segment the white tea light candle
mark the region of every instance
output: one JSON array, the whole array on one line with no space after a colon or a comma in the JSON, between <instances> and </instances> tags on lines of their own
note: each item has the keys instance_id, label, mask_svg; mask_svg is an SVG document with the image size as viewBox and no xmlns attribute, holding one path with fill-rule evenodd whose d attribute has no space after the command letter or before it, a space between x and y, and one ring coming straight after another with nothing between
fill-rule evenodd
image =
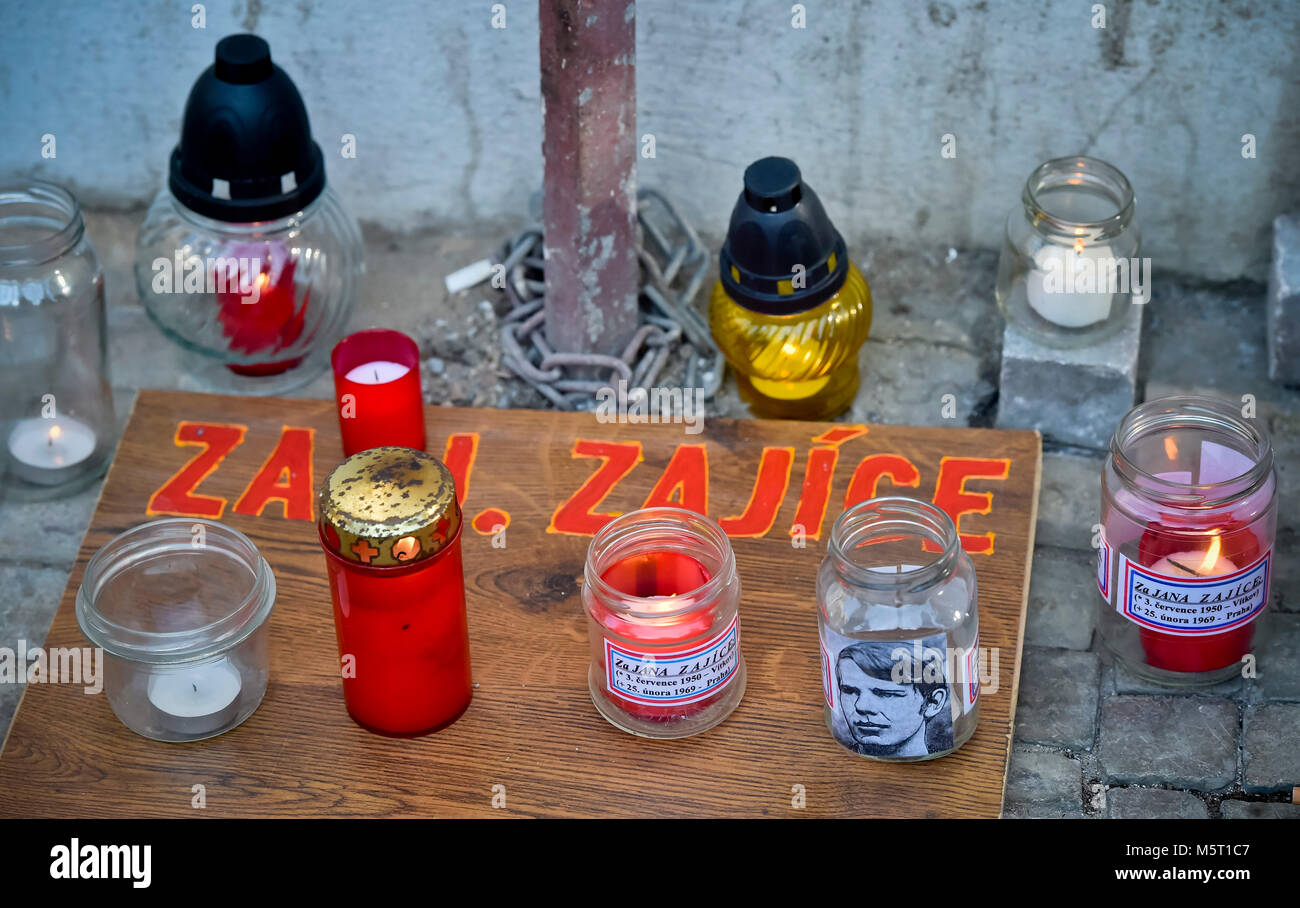
<instances>
[{"instance_id":1,"label":"white tea light candle","mask_svg":"<svg viewBox=\"0 0 1300 908\"><path fill-rule=\"evenodd\" d=\"M1105 284L1111 271L1107 266L1114 253L1108 245L1086 246L1079 242L1072 247L1049 244L1042 246L1033 256L1033 267L1026 277L1026 292L1029 306L1046 320L1063 327L1078 328L1102 321L1110 314L1113 292Z\"/></svg>"},{"instance_id":2,"label":"white tea light candle","mask_svg":"<svg viewBox=\"0 0 1300 908\"><path fill-rule=\"evenodd\" d=\"M18 420L10 431L7 446L14 474L30 482L42 485L56 485L64 481L76 466L91 456L97 446L97 435L88 425L70 417L63 416L54 418L30 418Z\"/></svg>"},{"instance_id":3,"label":"white tea light candle","mask_svg":"<svg viewBox=\"0 0 1300 908\"><path fill-rule=\"evenodd\" d=\"M160 714L158 720L170 730L192 739L221 729L230 721L242 686L240 672L224 657L214 662L185 669L155 673L148 680L148 698Z\"/></svg>"},{"instance_id":4,"label":"white tea light candle","mask_svg":"<svg viewBox=\"0 0 1300 908\"><path fill-rule=\"evenodd\" d=\"M365 363L355 367L347 372L345 377L351 381L363 384L382 384L393 381L407 374L410 370L406 364L382 360Z\"/></svg>"}]
</instances>

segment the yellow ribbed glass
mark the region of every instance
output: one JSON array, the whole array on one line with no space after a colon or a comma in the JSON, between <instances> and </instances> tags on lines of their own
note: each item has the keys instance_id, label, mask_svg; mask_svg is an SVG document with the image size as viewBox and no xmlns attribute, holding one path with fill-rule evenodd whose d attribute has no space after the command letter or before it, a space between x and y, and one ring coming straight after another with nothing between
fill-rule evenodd
<instances>
[{"instance_id":1,"label":"yellow ribbed glass","mask_svg":"<svg viewBox=\"0 0 1300 908\"><path fill-rule=\"evenodd\" d=\"M852 401L859 385L858 352L868 335L872 319L872 302L869 287L858 268L851 263L844 285L832 296L812 309L790 315L768 315L747 309L729 297L719 281L712 290L709 310L711 333L737 376L740 393L754 414L761 417L825 420L840 415Z\"/></svg>"}]
</instances>

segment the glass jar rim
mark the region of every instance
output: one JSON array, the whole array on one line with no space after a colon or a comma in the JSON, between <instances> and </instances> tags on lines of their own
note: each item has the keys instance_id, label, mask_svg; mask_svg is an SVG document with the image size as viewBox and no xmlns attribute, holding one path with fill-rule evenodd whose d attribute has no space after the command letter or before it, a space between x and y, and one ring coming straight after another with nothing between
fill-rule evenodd
<instances>
[{"instance_id":1,"label":"glass jar rim","mask_svg":"<svg viewBox=\"0 0 1300 908\"><path fill-rule=\"evenodd\" d=\"M1130 487L1140 487L1141 495L1171 504L1215 506L1249 495L1258 489L1272 473L1273 455L1270 438L1251 422L1241 417L1236 409L1223 400L1199 395L1177 395L1144 402L1131 409L1120 422L1111 439L1109 460L1118 476ZM1139 466L1131 456L1132 444L1157 432L1176 428L1192 428L1215 431L1221 436L1230 436L1247 443L1253 451L1253 466L1237 476L1210 483L1184 483L1155 474Z\"/></svg>"},{"instance_id":2,"label":"glass jar rim","mask_svg":"<svg viewBox=\"0 0 1300 908\"><path fill-rule=\"evenodd\" d=\"M860 502L842 512L833 524L828 544L828 556L836 571L855 585L878 591L921 592L946 578L951 572L961 552L960 536L952 519L945 511L929 502L908 496L882 496ZM869 539L886 533L903 534L927 539L942 548L929 561L905 571L887 572L872 570L852 560L848 554Z\"/></svg>"},{"instance_id":3,"label":"glass jar rim","mask_svg":"<svg viewBox=\"0 0 1300 908\"><path fill-rule=\"evenodd\" d=\"M76 615L81 629L89 641L112 655L142 663L170 664L202 661L233 649L265 622L274 604L276 589L274 573L248 536L224 524L201 518L163 518L135 526L109 539L88 561L76 598ZM206 527L205 546L220 544L254 573L251 590L223 616L202 625L176 631L147 631L131 628L108 617L95 606L95 596L100 587L125 567L119 562L124 554L140 555L142 546L162 551L174 547L178 550L193 549L192 530L197 524ZM149 536L170 533L170 537L147 542ZM119 549L128 545L128 553Z\"/></svg>"},{"instance_id":4,"label":"glass jar rim","mask_svg":"<svg viewBox=\"0 0 1300 908\"><path fill-rule=\"evenodd\" d=\"M1103 160L1085 155L1077 155L1051 159L1042 163L1030 174L1024 186L1022 200L1026 213L1037 223L1046 225L1052 232L1071 239L1085 237L1094 240L1117 235L1131 223L1135 209L1135 194L1126 176L1117 168ZM1102 188L1112 195L1117 208L1116 213L1105 218L1088 221L1074 221L1052 213L1040 202L1039 193L1048 188L1071 183L1082 184L1085 180L1093 185Z\"/></svg>"},{"instance_id":5,"label":"glass jar rim","mask_svg":"<svg viewBox=\"0 0 1300 908\"><path fill-rule=\"evenodd\" d=\"M680 616L711 605L721 596L723 589L733 581L736 571L734 554L729 539L717 523L706 516L687 509L666 506L638 509L615 517L596 533L589 544L584 570L584 583L607 609L624 617L660 620ZM665 548L655 544L666 530L685 536L707 548L719 564L706 582L694 589L670 597L644 597L625 593L604 580L602 573L615 562L631 555ZM673 598L682 604L677 608L663 609L666 598ZM657 607L648 610L644 607L651 603Z\"/></svg>"},{"instance_id":6,"label":"glass jar rim","mask_svg":"<svg viewBox=\"0 0 1300 908\"><path fill-rule=\"evenodd\" d=\"M51 227L50 233L28 242L10 245L0 244L0 265L35 265L54 260L75 246L84 234L84 222L78 201L70 191L54 183L34 179L25 183L0 185L0 224L15 216L5 212L6 207L22 205L30 206L35 210L26 217L34 217L39 210L48 220L61 226Z\"/></svg>"}]
</instances>

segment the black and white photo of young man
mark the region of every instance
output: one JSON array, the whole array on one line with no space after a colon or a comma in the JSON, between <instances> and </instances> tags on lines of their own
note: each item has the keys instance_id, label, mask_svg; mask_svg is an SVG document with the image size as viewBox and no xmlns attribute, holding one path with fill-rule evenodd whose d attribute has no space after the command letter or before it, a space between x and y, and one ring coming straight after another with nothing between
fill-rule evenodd
<instances>
[{"instance_id":1,"label":"black and white photo of young man","mask_svg":"<svg viewBox=\"0 0 1300 908\"><path fill-rule=\"evenodd\" d=\"M861 755L887 759L917 758L950 750L953 745L952 711L948 686L942 670L943 660L939 657L928 674L910 657L911 643L895 641L848 641L835 658L832 730L839 741ZM943 654L945 641L941 634L922 640L923 651Z\"/></svg>"}]
</instances>

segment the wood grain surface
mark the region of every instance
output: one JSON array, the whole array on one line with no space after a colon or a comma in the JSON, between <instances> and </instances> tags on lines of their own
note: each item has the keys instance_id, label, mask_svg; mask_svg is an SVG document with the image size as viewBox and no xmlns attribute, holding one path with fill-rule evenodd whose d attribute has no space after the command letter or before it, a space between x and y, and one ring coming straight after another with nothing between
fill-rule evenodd
<instances>
[{"instance_id":1,"label":"wood grain surface","mask_svg":"<svg viewBox=\"0 0 1300 908\"><path fill-rule=\"evenodd\" d=\"M150 741L121 726L105 699L74 684L29 684L0 757L0 814L7 816L429 816L795 816L994 817L1000 813L1016 695L1040 464L1040 438L1032 432L875 426L843 442L812 441L843 424L711 419L697 436L676 425L600 424L592 414L428 407L429 451L442 456L449 435L475 433L480 437L463 506L467 521L491 506L511 514L503 548L467 525L463 540L475 692L467 714L442 732L418 739L390 739L367 733L350 720L344 708L329 591L314 523L285 517L285 505L272 501L259 517L234 513L235 503L276 446L285 425L314 429L313 483L342 459L333 402L239 398L146 390L140 393L45 646L86 646L75 620L74 600L87 559L115 534L147 520L149 500L201 449L173 443L182 420L247 425L243 442L197 486L196 494L227 499L221 520L251 536L275 571L279 594L270 621L271 681L263 704L242 726L218 738L183 746ZM1007 458L1006 479L965 479L966 493L993 492L990 509L960 516L963 534L995 533L993 553L972 555L979 581L981 644L999 652L998 688L981 693L979 729L966 745L947 758L917 764L882 764L853 755L834 741L824 725L815 611L815 575L858 462L882 452L904 456L917 468L917 485L900 491L931 499L944 457ZM764 446L794 448L793 469L774 525L764 537L733 539L743 587L741 643L749 681L742 704L724 724L695 738L666 742L635 738L608 725L592 707L587 688L587 625L578 594L588 536L546 531L554 514L600 466L600 458L574 456L576 439L642 443L642 459L594 511L628 511L642 505L680 444L707 446L708 514L718 520L746 510ZM838 454L820 538L796 549L789 538L811 449L834 447ZM195 785L204 785L206 808L193 808ZM896 491L885 477L878 492Z\"/></svg>"}]
</instances>

